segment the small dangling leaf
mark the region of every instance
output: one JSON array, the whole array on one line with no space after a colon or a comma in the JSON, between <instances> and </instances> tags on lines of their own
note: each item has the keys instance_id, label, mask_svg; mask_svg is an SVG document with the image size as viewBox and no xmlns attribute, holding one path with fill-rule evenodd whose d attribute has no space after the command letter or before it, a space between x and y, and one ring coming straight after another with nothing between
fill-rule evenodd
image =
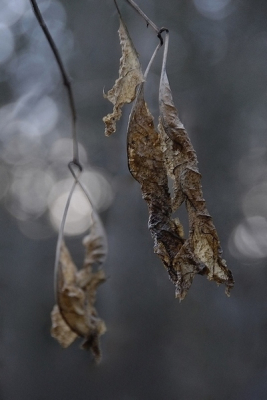
<instances>
[{"instance_id":1,"label":"small dangling leaf","mask_svg":"<svg viewBox=\"0 0 267 400\"><path fill-rule=\"evenodd\" d=\"M159 106L160 110L159 125L159 130L162 140L162 148L169 175L174 179L174 196L172 206L174 211L185 201L189 219L189 236L184 245L190 253L195 255L196 260L205 265L203 269L197 273L206 274L209 279L226 285L226 294L229 295L230 289L235 285L231 271L227 268L225 260L222 259L219 239L211 218L206 207L201 185L201 176L198 170L196 154L185 129L178 116L178 113L174 105L170 87L166 72L166 61L167 53L168 35L166 35L166 42L160 83L159 96ZM184 273L194 276L195 272L195 266L191 265L189 270L185 269ZM177 255L177 261L181 266L183 263L183 257L180 251ZM182 289L177 294L181 298Z\"/></svg>"},{"instance_id":2,"label":"small dangling leaf","mask_svg":"<svg viewBox=\"0 0 267 400\"><path fill-rule=\"evenodd\" d=\"M124 104L130 103L135 99L137 86L144 81L144 79L139 60L138 55L135 49L125 24L120 15L120 21L119 34L122 51L122 56L120 60L119 78L116 81L112 89L108 91L108 93L103 95L114 105L113 112L104 117L103 120L105 124L105 135L108 136L116 131L116 122L120 119L122 112L121 110Z\"/></svg>"},{"instance_id":3,"label":"small dangling leaf","mask_svg":"<svg viewBox=\"0 0 267 400\"><path fill-rule=\"evenodd\" d=\"M93 273L93 266L102 264L106 256L106 242L104 233L99 220L94 216L93 223L90 234L84 238L83 243L86 250L84 264L82 269L78 271L63 240L61 244L56 284L58 306L55 306L52 312L52 328L51 332L52 336L56 338L63 347L69 346L77 336L84 337L83 348L91 350L96 360L100 362L101 356L99 342L99 338L106 330L105 323L98 317L97 312L94 306L97 287L106 280L104 271L100 269Z\"/></svg>"}]
</instances>

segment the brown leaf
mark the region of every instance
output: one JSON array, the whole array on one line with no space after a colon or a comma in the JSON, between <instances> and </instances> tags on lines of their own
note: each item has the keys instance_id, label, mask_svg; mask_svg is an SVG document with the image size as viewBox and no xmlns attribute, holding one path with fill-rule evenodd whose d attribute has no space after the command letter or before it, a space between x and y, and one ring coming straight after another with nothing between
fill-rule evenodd
<instances>
[{"instance_id":1,"label":"brown leaf","mask_svg":"<svg viewBox=\"0 0 267 400\"><path fill-rule=\"evenodd\" d=\"M56 284L58 309L65 325L60 318L55 308L52 313L52 334L60 343L64 347L72 342L77 335L85 339L83 347L91 350L96 360L99 361L101 357L99 345L99 338L106 330L105 324L98 316L94 306L97 287L105 281L105 275L103 270L93 271L93 264L102 264L106 254L106 244L101 225L95 219L90 234L84 239L84 243L86 250L84 265L82 269L78 271L64 242L62 241L59 261ZM72 334L67 330L66 325L71 330Z\"/></svg>"},{"instance_id":2,"label":"brown leaf","mask_svg":"<svg viewBox=\"0 0 267 400\"><path fill-rule=\"evenodd\" d=\"M105 99L106 98L114 105L113 112L104 117L103 120L105 124L105 135L108 136L116 131L116 123L120 118L122 113L121 109L124 104L130 103L135 99L137 86L144 81L144 79L137 53L130 37L126 26L120 17L119 35L122 52L122 56L120 60L119 78L116 81L112 89L108 91L107 95L104 94Z\"/></svg>"},{"instance_id":3,"label":"brown leaf","mask_svg":"<svg viewBox=\"0 0 267 400\"><path fill-rule=\"evenodd\" d=\"M201 177L197 167L197 157L186 131L178 116L177 110L174 105L165 67L167 54L167 46L165 46L159 94L160 117L159 122L159 134L154 128L153 119L144 100L144 83L140 85L136 100L131 113L128 128L128 162L130 171L133 176L141 185L142 194L148 205L149 215L149 226L154 242L154 250L162 260L169 273L171 279L176 287L176 297L182 300L186 295L196 274L206 274L209 279L226 285L226 293L228 294L234 283L231 271L227 269L226 263L221 257L221 251L219 239L211 218L206 208L200 181ZM172 220L172 212L178 209L183 202L185 202L189 219L189 236L186 240L183 236L183 228L179 220ZM170 198L167 175L173 179L173 199ZM165 39L168 43L168 33Z\"/></svg>"},{"instance_id":4,"label":"brown leaf","mask_svg":"<svg viewBox=\"0 0 267 400\"><path fill-rule=\"evenodd\" d=\"M159 122L159 129L162 140L162 148L169 175L174 179L174 189L173 210L177 209L185 200L186 206L189 218L189 237L186 241L182 249L176 254L177 273L181 274L181 283L174 282L178 288L177 296L182 299L185 295L193 278L196 273L206 274L210 280L214 280L218 283L224 283L226 286L226 294L228 295L234 283L231 271L227 269L226 262L221 257L221 251L219 239L211 218L206 207L202 192L201 181L201 176L198 170L197 163L197 157L186 131L178 116L178 113L174 105L170 88L165 68L162 69L159 96L160 115ZM188 264L184 263L184 249L186 249L186 253L192 255L197 263L196 265L190 261ZM186 292L182 286L185 280L187 281L186 288ZM204 264L205 268L199 269L200 262Z\"/></svg>"},{"instance_id":5,"label":"brown leaf","mask_svg":"<svg viewBox=\"0 0 267 400\"><path fill-rule=\"evenodd\" d=\"M141 184L142 195L148 205L149 215L149 228L154 241L154 250L159 256L163 262L169 273L171 280L176 284L178 297L183 298L191 284L194 274L200 272L202 268L199 262L191 251L183 236L183 229L180 222L171 218L172 211L171 202L168 186L167 172L163 155L161 142L161 138L154 128L153 118L150 113L144 100L144 84L141 84L140 90L138 94L132 111L130 117L128 129L128 159L129 169L134 178Z\"/></svg>"}]
</instances>

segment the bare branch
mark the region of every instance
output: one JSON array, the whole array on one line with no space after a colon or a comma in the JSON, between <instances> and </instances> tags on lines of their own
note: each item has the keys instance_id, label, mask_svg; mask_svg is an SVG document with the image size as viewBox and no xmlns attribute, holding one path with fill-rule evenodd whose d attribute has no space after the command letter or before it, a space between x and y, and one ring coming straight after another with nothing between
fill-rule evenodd
<instances>
[{"instance_id":1,"label":"bare branch","mask_svg":"<svg viewBox=\"0 0 267 400\"><path fill-rule=\"evenodd\" d=\"M151 26L153 30L157 33L157 37L159 38L161 46L162 44L163 46L163 39L161 33L165 31L168 31L168 29L163 27L164 28L159 28L141 9L133 0L126 0L137 12L146 22L147 24L147 26ZM114 0L115 2L116 4L116 1ZM116 5L117 7L117 4Z\"/></svg>"},{"instance_id":2,"label":"bare branch","mask_svg":"<svg viewBox=\"0 0 267 400\"><path fill-rule=\"evenodd\" d=\"M57 63L61 74L62 75L63 83L67 91L72 118L72 127L73 149L73 162L81 168L79 161L78 147L78 143L76 129L76 118L77 120L76 110L72 88L70 79L66 71L59 52L54 41L44 20L41 13L39 8L35 0L30 0L35 15L40 25L55 57Z\"/></svg>"}]
</instances>

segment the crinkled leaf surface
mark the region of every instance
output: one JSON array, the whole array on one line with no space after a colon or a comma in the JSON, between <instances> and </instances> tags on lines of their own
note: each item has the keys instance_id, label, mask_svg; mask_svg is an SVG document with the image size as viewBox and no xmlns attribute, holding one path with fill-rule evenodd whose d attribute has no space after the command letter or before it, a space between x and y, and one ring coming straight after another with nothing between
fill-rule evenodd
<instances>
[{"instance_id":1,"label":"crinkled leaf surface","mask_svg":"<svg viewBox=\"0 0 267 400\"><path fill-rule=\"evenodd\" d=\"M114 105L113 112L104 117L103 120L105 124L105 135L108 136L116 131L116 122L120 119L122 112L121 110L124 104L130 103L135 99L137 86L144 81L144 79L138 56L128 32L127 28L121 18L120 19L119 35L122 52L122 56L120 60L119 78L116 81L112 89L104 96Z\"/></svg>"},{"instance_id":2,"label":"crinkled leaf surface","mask_svg":"<svg viewBox=\"0 0 267 400\"><path fill-rule=\"evenodd\" d=\"M201 271L201 265L189 248L188 244L183 237L183 230L179 220L173 220L171 217L172 211L170 194L169 194L167 174L162 148L160 136L154 127L153 118L150 113L144 100L144 94L143 92L144 84L142 84L132 111L130 116L127 141L129 170L133 176L141 185L142 195L148 205L149 215L149 228L154 240L154 250L160 257L168 271L172 281L176 284L177 296L183 298L191 284L193 278L195 274Z\"/></svg>"},{"instance_id":3,"label":"crinkled leaf surface","mask_svg":"<svg viewBox=\"0 0 267 400\"><path fill-rule=\"evenodd\" d=\"M66 348L67 347L77 338L77 334L71 330L71 328L67 324L63 318L61 314L57 305L55 305L51 313L52 326L51 329L51 334L54 338L58 340L62 347Z\"/></svg>"},{"instance_id":4,"label":"crinkled leaf surface","mask_svg":"<svg viewBox=\"0 0 267 400\"><path fill-rule=\"evenodd\" d=\"M176 274L181 275L181 283L178 282L177 293L178 297L183 298L185 294L183 286L183 281L191 281L195 273L206 274L209 279L226 285L226 292L228 295L234 283L231 271L227 268L225 260L222 259L219 239L211 217L208 212L203 197L201 183L201 176L198 170L197 163L197 157L186 131L178 116L178 113L174 105L166 72L163 68L161 78L159 96L160 115L159 122L159 130L162 140L162 148L168 173L174 180L174 187L173 210L177 209L181 204L185 201L189 219L189 237L186 241L182 249L177 252L176 259L178 269ZM184 263L184 248L187 248L187 254L191 254L191 258L196 260L205 266L201 271L197 265ZM177 286L177 281L173 281Z\"/></svg>"},{"instance_id":5,"label":"crinkled leaf surface","mask_svg":"<svg viewBox=\"0 0 267 400\"><path fill-rule=\"evenodd\" d=\"M93 265L102 263L106 255L106 241L101 228L96 223L92 226L90 235L85 237L83 243L86 249L84 265L82 269L78 271L63 240L61 246L56 285L58 308L54 308L52 312L52 336L56 338L63 347L67 347L78 336L83 337L85 340L83 347L91 350L96 360L99 361L101 357L99 342L99 338L106 330L105 324L98 316L94 305L95 301L96 291L99 285L105 281L105 275L103 270L93 271Z\"/></svg>"}]
</instances>

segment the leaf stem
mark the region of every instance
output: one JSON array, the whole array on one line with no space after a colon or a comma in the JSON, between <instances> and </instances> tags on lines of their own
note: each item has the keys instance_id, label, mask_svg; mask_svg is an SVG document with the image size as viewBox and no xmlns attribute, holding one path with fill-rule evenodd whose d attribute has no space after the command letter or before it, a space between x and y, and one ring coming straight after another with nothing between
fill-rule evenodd
<instances>
[{"instance_id":1,"label":"leaf stem","mask_svg":"<svg viewBox=\"0 0 267 400\"><path fill-rule=\"evenodd\" d=\"M63 214L59 231L56 249L55 263L54 272L54 285L55 297L58 304L58 292L57 288L58 280L58 276L60 257L61 249L64 233L64 229L68 212L71 200L75 189L77 184L77 180L76 179L73 183L71 190L69 194Z\"/></svg>"},{"instance_id":2,"label":"leaf stem","mask_svg":"<svg viewBox=\"0 0 267 400\"><path fill-rule=\"evenodd\" d=\"M148 74L151 66L154 60L157 53L157 52L161 46L161 44L158 44L146 68L144 75L144 79L146 80Z\"/></svg>"},{"instance_id":3,"label":"leaf stem","mask_svg":"<svg viewBox=\"0 0 267 400\"><path fill-rule=\"evenodd\" d=\"M168 52L169 42L169 33L170 32L166 31L166 35L164 45L164 50L162 62L162 73L163 75L166 71L166 65Z\"/></svg>"},{"instance_id":4,"label":"leaf stem","mask_svg":"<svg viewBox=\"0 0 267 400\"><path fill-rule=\"evenodd\" d=\"M34 13L39 24L44 33L45 36L50 46L55 58L59 68L61 75L62 75L63 83L66 88L69 101L69 105L71 110L72 120L72 127L73 149L73 162L80 167L81 167L79 160L78 144L76 128L76 123L77 117L76 110L72 88L70 79L66 71L59 52L54 41L46 24L43 18L39 8L35 0L30 0Z\"/></svg>"}]
</instances>

